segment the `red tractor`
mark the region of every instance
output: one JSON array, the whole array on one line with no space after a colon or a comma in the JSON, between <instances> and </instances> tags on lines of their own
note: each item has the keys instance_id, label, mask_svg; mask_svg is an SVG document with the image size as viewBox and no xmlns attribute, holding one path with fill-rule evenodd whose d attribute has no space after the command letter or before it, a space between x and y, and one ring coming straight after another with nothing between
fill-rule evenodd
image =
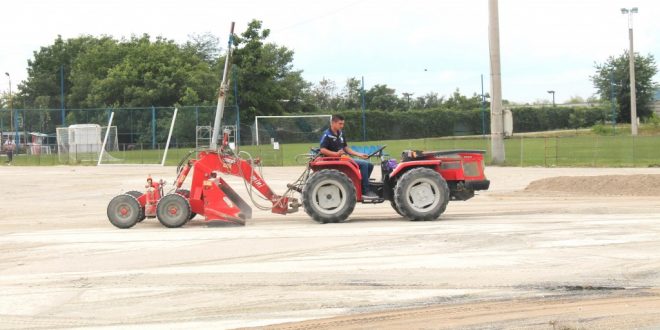
<instances>
[{"instance_id":1,"label":"red tractor","mask_svg":"<svg viewBox=\"0 0 660 330\"><path fill-rule=\"evenodd\" d=\"M456 150L435 152L403 151L401 162L383 157L384 146L367 156L381 156L381 180L369 182L379 198L363 199L361 188L361 174L355 161L347 157L313 157L308 167L312 174L300 190L305 211L317 221L322 223L343 221L353 212L356 202L369 203L380 203L389 201L396 212L402 216L411 220L435 220L444 212L450 200L466 200L473 197L475 191L488 189L489 183L484 174L483 151Z\"/></svg>"},{"instance_id":2,"label":"red tractor","mask_svg":"<svg viewBox=\"0 0 660 330\"><path fill-rule=\"evenodd\" d=\"M156 217L164 226L172 228L182 226L197 214L203 215L208 223L229 222L243 224L252 217L252 209L227 183L221 176L227 174L243 178L253 203L260 209L270 209L273 213L284 214L297 212L301 204L310 216L319 223L343 222L351 215L357 202L373 204L389 201L396 212L411 220L435 220L444 212L450 200L466 200L474 196L475 191L488 189L489 182L484 175L483 151L458 150L435 152L405 151L400 162L384 157L382 151L385 145L368 156L381 156L381 180L371 182L379 198L363 199L361 188L361 174L355 161L347 157L322 157L316 149L310 153L307 168L296 181L287 185L288 189L283 195L277 195L271 190L255 167L259 161L241 158L232 151L225 140L219 151L205 150L200 152L197 159L188 160L189 155L179 165L174 186L168 194L163 193L164 181L157 184L148 183L145 194L132 191L115 197L108 206L107 213L111 223L120 228L130 228L146 217ZM183 183L194 167L190 192L181 188ZM267 206L259 205L255 197L259 197L270 202ZM297 192L301 195L302 205L295 196Z\"/></svg>"}]
</instances>

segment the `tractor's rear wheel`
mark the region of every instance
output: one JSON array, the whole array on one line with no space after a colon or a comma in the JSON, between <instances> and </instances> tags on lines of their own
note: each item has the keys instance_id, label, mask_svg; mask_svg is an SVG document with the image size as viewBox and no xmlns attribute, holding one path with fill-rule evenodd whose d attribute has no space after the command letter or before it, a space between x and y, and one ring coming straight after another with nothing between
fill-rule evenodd
<instances>
[{"instance_id":1,"label":"tractor's rear wheel","mask_svg":"<svg viewBox=\"0 0 660 330\"><path fill-rule=\"evenodd\" d=\"M117 227L123 229L131 228L138 222L140 217L144 214L139 203L135 197L127 194L122 194L113 198L108 205L107 210L107 215L110 222Z\"/></svg>"},{"instance_id":2,"label":"tractor's rear wheel","mask_svg":"<svg viewBox=\"0 0 660 330\"><path fill-rule=\"evenodd\" d=\"M183 196L187 199L189 200L190 198L190 191L186 189L178 189L174 192ZM193 219L196 215L197 214L191 211L191 214L189 220Z\"/></svg>"},{"instance_id":3,"label":"tractor's rear wheel","mask_svg":"<svg viewBox=\"0 0 660 330\"><path fill-rule=\"evenodd\" d=\"M303 189L302 194L303 203L306 213L319 223L332 223L341 222L347 219L354 209L356 202L356 190L351 180L342 172L335 170L322 170L313 174L308 180Z\"/></svg>"},{"instance_id":4,"label":"tractor's rear wheel","mask_svg":"<svg viewBox=\"0 0 660 330\"><path fill-rule=\"evenodd\" d=\"M427 168L415 168L403 174L398 181L394 191L395 203L398 209L404 217L416 221L422 221L435 220L445 211L450 195L448 186L446 182L438 172Z\"/></svg>"},{"instance_id":5,"label":"tractor's rear wheel","mask_svg":"<svg viewBox=\"0 0 660 330\"><path fill-rule=\"evenodd\" d=\"M138 191L129 191L124 194L126 194L130 195L137 199L143 195L143 193ZM138 217L138 222L142 222L146 217L145 212L145 208L141 206L141 214L139 218Z\"/></svg>"},{"instance_id":6,"label":"tractor's rear wheel","mask_svg":"<svg viewBox=\"0 0 660 330\"><path fill-rule=\"evenodd\" d=\"M163 225L169 228L175 228L183 226L190 218L191 208L187 199L180 194L174 193L175 194L170 194L163 197L158 201L157 208L157 218Z\"/></svg>"}]
</instances>

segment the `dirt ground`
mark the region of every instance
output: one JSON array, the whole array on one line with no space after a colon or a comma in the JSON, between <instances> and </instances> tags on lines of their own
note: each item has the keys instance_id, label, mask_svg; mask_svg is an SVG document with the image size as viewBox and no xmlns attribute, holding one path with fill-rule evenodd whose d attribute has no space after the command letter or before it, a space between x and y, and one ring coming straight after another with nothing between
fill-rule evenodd
<instances>
[{"instance_id":1,"label":"dirt ground","mask_svg":"<svg viewBox=\"0 0 660 330\"><path fill-rule=\"evenodd\" d=\"M660 176L659 168L631 169L487 168L492 188L467 202L452 202L440 220L431 222L410 222L398 217L388 204L358 205L347 223L319 225L303 213L282 216L256 210L245 227L209 227L198 219L179 229L165 229L153 218L125 231L110 226L105 214L107 202L116 194L142 187L147 173L173 181L174 167L0 167L0 186L4 194L0 206L0 328L36 328L117 327L187 329L194 328L229 328L270 326L281 329L336 328L477 328L581 329L586 328L660 328L660 197L652 194L597 194L581 188L591 180L613 180L605 186L620 186L622 191L635 190L641 181L620 179L619 175ZM275 191L284 192L285 184L296 177L302 168L265 168L265 177ZM534 180L572 176L566 181L581 191L525 189ZM233 186L245 197L240 180L229 179Z\"/></svg>"}]
</instances>

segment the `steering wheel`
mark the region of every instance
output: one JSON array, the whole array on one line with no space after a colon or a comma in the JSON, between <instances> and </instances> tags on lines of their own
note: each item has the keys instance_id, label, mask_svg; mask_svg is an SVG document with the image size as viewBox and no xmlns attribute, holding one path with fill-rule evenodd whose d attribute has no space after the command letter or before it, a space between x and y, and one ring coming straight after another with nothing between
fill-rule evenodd
<instances>
[{"instance_id":1,"label":"steering wheel","mask_svg":"<svg viewBox=\"0 0 660 330\"><path fill-rule=\"evenodd\" d=\"M387 146L388 145L384 145L375 151L367 155L368 158L370 158L376 155L384 150Z\"/></svg>"}]
</instances>

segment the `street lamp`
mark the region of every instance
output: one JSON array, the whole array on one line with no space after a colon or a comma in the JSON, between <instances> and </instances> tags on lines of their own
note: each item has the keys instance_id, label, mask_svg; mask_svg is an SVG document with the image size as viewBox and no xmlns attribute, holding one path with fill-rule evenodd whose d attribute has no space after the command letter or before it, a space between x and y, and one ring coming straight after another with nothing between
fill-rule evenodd
<instances>
[{"instance_id":1,"label":"street lamp","mask_svg":"<svg viewBox=\"0 0 660 330\"><path fill-rule=\"evenodd\" d=\"M631 135L636 136L638 131L637 122L636 96L635 75L635 64L633 42L633 14L638 13L638 7L634 7L629 9L625 8L621 8L621 13L628 16L629 38L629 60L630 82L630 91L631 113Z\"/></svg>"},{"instance_id":2,"label":"street lamp","mask_svg":"<svg viewBox=\"0 0 660 330\"><path fill-rule=\"evenodd\" d=\"M554 108L555 105L555 91L553 90L548 90L550 91L546 91L551 94L552 94L552 104Z\"/></svg>"}]
</instances>

